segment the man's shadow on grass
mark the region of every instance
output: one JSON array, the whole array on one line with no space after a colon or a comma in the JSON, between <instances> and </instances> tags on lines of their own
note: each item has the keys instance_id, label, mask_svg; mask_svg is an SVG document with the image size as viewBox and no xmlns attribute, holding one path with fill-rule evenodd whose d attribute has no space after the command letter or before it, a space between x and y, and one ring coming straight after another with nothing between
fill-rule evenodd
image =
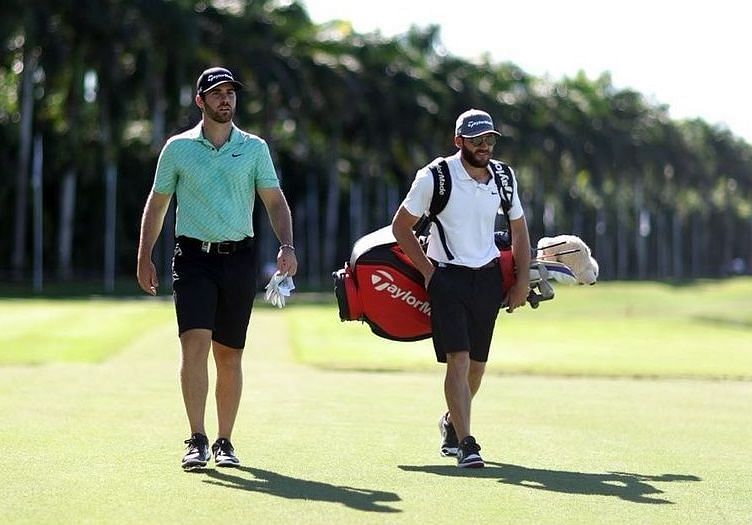
<instances>
[{"instance_id":1,"label":"man's shadow on grass","mask_svg":"<svg viewBox=\"0 0 752 525\"><path fill-rule=\"evenodd\" d=\"M321 501L339 503L354 509L371 512L396 513L402 511L383 503L401 501L397 493L351 487L301 479L287 476L273 472L256 468L242 466L235 468L228 468L220 470L202 469L201 472L214 479L203 481L206 483L259 493L264 493L283 498Z\"/></svg>"},{"instance_id":2,"label":"man's shadow on grass","mask_svg":"<svg viewBox=\"0 0 752 525\"><path fill-rule=\"evenodd\" d=\"M661 504L674 504L671 501L653 496L664 492L650 484L657 482L673 482L702 481L699 477L692 475L666 474L654 476L623 472L589 473L530 468L521 466L487 461L484 469L459 469L456 465L398 466L402 470L412 472L422 472L445 476L498 479L499 483L541 490L572 494L614 496L626 501L638 503Z\"/></svg>"}]
</instances>

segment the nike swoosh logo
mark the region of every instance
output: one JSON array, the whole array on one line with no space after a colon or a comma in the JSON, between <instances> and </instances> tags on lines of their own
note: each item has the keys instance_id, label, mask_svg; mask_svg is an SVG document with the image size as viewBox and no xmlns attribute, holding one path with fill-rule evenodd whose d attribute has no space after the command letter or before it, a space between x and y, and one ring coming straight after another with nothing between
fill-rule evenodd
<instances>
[{"instance_id":1,"label":"nike swoosh logo","mask_svg":"<svg viewBox=\"0 0 752 525\"><path fill-rule=\"evenodd\" d=\"M238 157L242 155L242 153L238 153L238 154L233 153L232 156L233 157Z\"/></svg>"}]
</instances>

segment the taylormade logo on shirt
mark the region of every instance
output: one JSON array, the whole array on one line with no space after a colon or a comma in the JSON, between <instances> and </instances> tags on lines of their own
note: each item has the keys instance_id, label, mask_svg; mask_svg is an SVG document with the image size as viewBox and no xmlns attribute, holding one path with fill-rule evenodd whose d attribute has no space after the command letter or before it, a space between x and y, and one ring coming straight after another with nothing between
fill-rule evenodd
<instances>
[{"instance_id":1,"label":"taylormade logo on shirt","mask_svg":"<svg viewBox=\"0 0 752 525\"><path fill-rule=\"evenodd\" d=\"M393 299L397 299L402 301L421 312L430 316L431 312L430 302L426 301L420 300L413 295L409 290L404 290L394 283L394 279L391 274L383 270L377 270L371 277L371 283L376 291L388 293Z\"/></svg>"}]
</instances>

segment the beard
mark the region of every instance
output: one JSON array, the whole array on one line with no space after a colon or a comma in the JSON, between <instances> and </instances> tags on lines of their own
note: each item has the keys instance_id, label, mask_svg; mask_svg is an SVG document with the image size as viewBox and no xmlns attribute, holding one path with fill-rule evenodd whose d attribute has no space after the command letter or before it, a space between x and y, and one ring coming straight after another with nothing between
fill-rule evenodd
<instances>
[{"instance_id":1,"label":"beard","mask_svg":"<svg viewBox=\"0 0 752 525\"><path fill-rule=\"evenodd\" d=\"M234 113L234 109L230 106L225 106L222 108L226 107L230 110L222 113L219 109L215 110L210 107L211 106L205 104L204 109L206 117L218 123L226 123L232 120Z\"/></svg>"},{"instance_id":2,"label":"beard","mask_svg":"<svg viewBox=\"0 0 752 525\"><path fill-rule=\"evenodd\" d=\"M491 155L489 150L488 156L484 159L480 159L476 157L477 151L475 154L466 147L463 142L463 144L461 147L461 155L464 160L469 164L474 167L479 168L484 168L488 166Z\"/></svg>"}]
</instances>

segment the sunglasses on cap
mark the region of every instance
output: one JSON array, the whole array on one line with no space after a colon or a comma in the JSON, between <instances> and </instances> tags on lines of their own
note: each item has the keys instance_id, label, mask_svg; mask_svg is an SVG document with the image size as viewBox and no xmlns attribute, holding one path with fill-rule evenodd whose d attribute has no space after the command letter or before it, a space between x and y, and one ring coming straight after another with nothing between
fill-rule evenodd
<instances>
[{"instance_id":1,"label":"sunglasses on cap","mask_svg":"<svg viewBox=\"0 0 752 525\"><path fill-rule=\"evenodd\" d=\"M479 146L485 142L489 146L494 146L497 141L497 136L493 134L489 133L489 134L464 139L469 141L474 146Z\"/></svg>"}]
</instances>

